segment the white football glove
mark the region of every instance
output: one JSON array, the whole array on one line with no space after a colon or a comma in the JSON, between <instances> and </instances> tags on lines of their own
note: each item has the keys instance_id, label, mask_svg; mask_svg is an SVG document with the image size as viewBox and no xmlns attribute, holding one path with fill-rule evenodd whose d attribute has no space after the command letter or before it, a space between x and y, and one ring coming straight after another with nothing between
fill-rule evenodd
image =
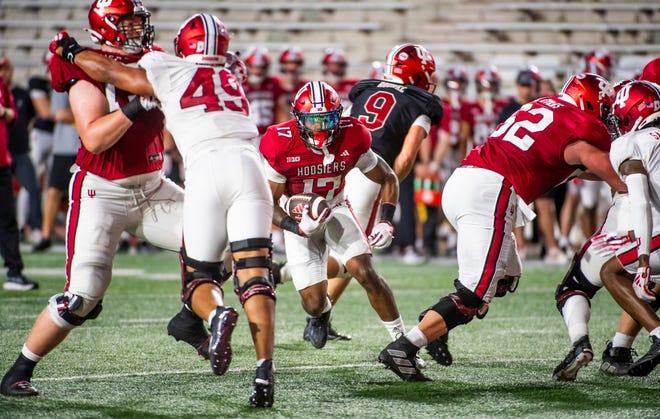
<instances>
[{"instance_id":1,"label":"white football glove","mask_svg":"<svg viewBox=\"0 0 660 419\"><path fill-rule=\"evenodd\" d=\"M318 218L314 220L309 215L309 206L305 205L303 208L301 220L298 226L299 231L304 237L309 237L316 233L322 229L329 218L330 212L330 208L325 208L321 214L319 214Z\"/></svg>"},{"instance_id":2,"label":"white football glove","mask_svg":"<svg viewBox=\"0 0 660 419\"><path fill-rule=\"evenodd\" d=\"M631 242L631 239L629 235L623 235L615 233L605 233L603 234L594 235L591 239L591 244L590 249L599 256L606 257L610 257L621 247L626 244Z\"/></svg>"},{"instance_id":3,"label":"white football glove","mask_svg":"<svg viewBox=\"0 0 660 419\"><path fill-rule=\"evenodd\" d=\"M161 104L158 99L152 96L144 97L146 96L140 96L140 103L143 108L147 111L157 108L160 109L161 105Z\"/></svg>"},{"instance_id":4,"label":"white football glove","mask_svg":"<svg viewBox=\"0 0 660 419\"><path fill-rule=\"evenodd\" d=\"M376 249L383 249L387 247L391 244L393 238L394 228L390 222L386 221L381 221L373 227L371 234L369 237L369 241L372 247Z\"/></svg>"},{"instance_id":5,"label":"white football glove","mask_svg":"<svg viewBox=\"0 0 660 419\"><path fill-rule=\"evenodd\" d=\"M654 302L656 298L655 294L651 291L649 287L650 273L650 266L644 267L638 267L633 283L633 289L638 298L646 302Z\"/></svg>"}]
</instances>

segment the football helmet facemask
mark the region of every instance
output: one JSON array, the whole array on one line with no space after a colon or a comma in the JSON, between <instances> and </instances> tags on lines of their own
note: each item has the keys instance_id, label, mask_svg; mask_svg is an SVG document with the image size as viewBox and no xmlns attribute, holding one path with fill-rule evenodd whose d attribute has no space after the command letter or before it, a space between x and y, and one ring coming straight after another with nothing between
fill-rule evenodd
<instances>
[{"instance_id":1,"label":"football helmet facemask","mask_svg":"<svg viewBox=\"0 0 660 419\"><path fill-rule=\"evenodd\" d=\"M90 26L87 30L94 42L120 48L127 54L138 54L152 46L155 34L154 29L150 22L151 13L146 8L141 0L95 0L88 13L88 21ZM138 26L127 18L138 15L142 20Z\"/></svg>"},{"instance_id":2,"label":"football helmet facemask","mask_svg":"<svg viewBox=\"0 0 660 419\"><path fill-rule=\"evenodd\" d=\"M319 150L326 150L336 138L340 130L340 118L342 111L341 101L336 91L327 83L320 81L313 81L305 84L297 93L293 103L293 114L297 121L297 127L302 139L308 147Z\"/></svg>"},{"instance_id":3,"label":"football helmet facemask","mask_svg":"<svg viewBox=\"0 0 660 419\"><path fill-rule=\"evenodd\" d=\"M383 79L389 81L416 86L426 91L430 91L432 86L435 87L432 81L436 68L435 60L431 53L423 46L414 44L406 43L406 44L395 46L388 55L385 64Z\"/></svg>"},{"instance_id":4,"label":"football helmet facemask","mask_svg":"<svg viewBox=\"0 0 660 419\"><path fill-rule=\"evenodd\" d=\"M578 108L604 121L606 121L608 115L611 108L614 96L614 91L610 82L603 77L596 74L588 73L582 73L570 77L562 89L560 93L569 96Z\"/></svg>"},{"instance_id":5,"label":"football helmet facemask","mask_svg":"<svg viewBox=\"0 0 660 419\"><path fill-rule=\"evenodd\" d=\"M608 121L608 127L615 138L630 132L644 128L652 124L660 122L660 87L650 82L637 80L628 82L621 87L616 95Z\"/></svg>"},{"instance_id":6,"label":"football helmet facemask","mask_svg":"<svg viewBox=\"0 0 660 419\"><path fill-rule=\"evenodd\" d=\"M227 50L229 45L230 37L224 24L216 16L205 13L200 13L192 16L181 26L174 40L174 49L176 55L194 63L213 65L224 65L226 61Z\"/></svg>"}]
</instances>

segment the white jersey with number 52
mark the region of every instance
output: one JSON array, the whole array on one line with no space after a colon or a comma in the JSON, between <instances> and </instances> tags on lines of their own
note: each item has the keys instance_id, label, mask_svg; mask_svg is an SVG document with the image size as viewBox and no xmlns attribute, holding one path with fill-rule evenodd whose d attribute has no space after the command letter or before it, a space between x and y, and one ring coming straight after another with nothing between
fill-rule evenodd
<instances>
[{"instance_id":1,"label":"white jersey with number 52","mask_svg":"<svg viewBox=\"0 0 660 419\"><path fill-rule=\"evenodd\" d=\"M155 51L147 54L137 64L145 70L157 98L162 103L162 110L166 118L166 127L173 136L186 165L194 152L203 153L204 143L211 141L222 141L222 139L255 139L258 135L257 127L250 117L249 105L240 83L231 72L223 67L198 65L162 52Z\"/></svg>"}]
</instances>

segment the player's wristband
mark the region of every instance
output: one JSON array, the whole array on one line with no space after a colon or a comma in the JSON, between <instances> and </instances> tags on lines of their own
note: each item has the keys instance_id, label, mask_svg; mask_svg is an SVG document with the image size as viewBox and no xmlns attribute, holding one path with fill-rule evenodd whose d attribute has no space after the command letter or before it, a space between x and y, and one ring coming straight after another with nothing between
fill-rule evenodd
<instances>
[{"instance_id":1,"label":"player's wristband","mask_svg":"<svg viewBox=\"0 0 660 419\"><path fill-rule=\"evenodd\" d=\"M142 106L139 96L135 96L129 103L124 106L120 108L123 114L130 120L134 122L137 117L147 110Z\"/></svg>"},{"instance_id":2,"label":"player's wristband","mask_svg":"<svg viewBox=\"0 0 660 419\"><path fill-rule=\"evenodd\" d=\"M291 217L290 216L286 216L282 218L282 219L279 226L284 230L300 235L299 227L297 222Z\"/></svg>"},{"instance_id":3,"label":"player's wristband","mask_svg":"<svg viewBox=\"0 0 660 419\"><path fill-rule=\"evenodd\" d=\"M392 203L388 202L384 202L381 206L381 215L380 219L383 221L386 221L392 224L393 219L396 208L396 205Z\"/></svg>"}]
</instances>

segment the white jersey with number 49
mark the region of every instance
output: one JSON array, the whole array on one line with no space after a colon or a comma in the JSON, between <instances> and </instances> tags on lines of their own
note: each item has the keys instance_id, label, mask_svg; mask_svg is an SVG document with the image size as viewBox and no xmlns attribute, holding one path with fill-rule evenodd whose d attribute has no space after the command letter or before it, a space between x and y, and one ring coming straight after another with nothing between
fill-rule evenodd
<instances>
[{"instance_id":1,"label":"white jersey with number 49","mask_svg":"<svg viewBox=\"0 0 660 419\"><path fill-rule=\"evenodd\" d=\"M146 75L152 86L156 97L162 103L162 110L166 118L166 128L170 131L183 158L186 166L196 153L204 153L205 145L210 141L221 141L225 139L243 139L250 140L258 137L258 129L249 116L250 108L240 83L233 74L222 66L211 66L199 65L162 52L154 51L141 58L138 65L146 71Z\"/></svg>"}]
</instances>

